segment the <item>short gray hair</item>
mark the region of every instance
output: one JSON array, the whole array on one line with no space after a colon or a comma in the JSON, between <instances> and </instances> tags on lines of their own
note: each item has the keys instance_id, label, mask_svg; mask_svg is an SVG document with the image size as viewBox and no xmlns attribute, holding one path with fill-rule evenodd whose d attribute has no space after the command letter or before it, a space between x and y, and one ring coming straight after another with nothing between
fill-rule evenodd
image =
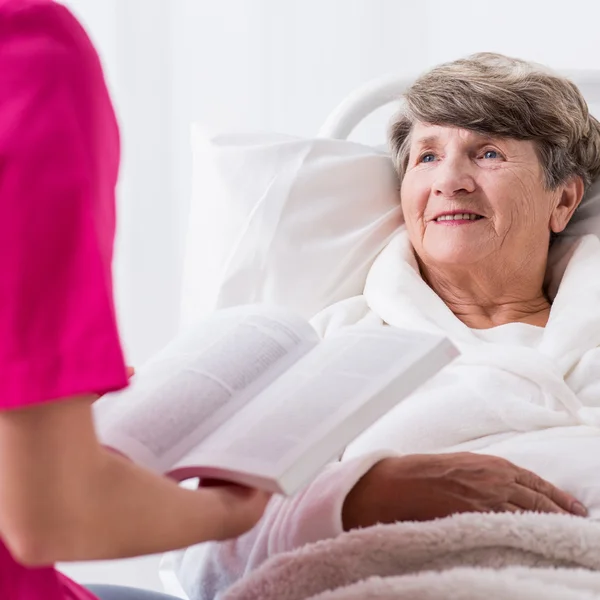
<instances>
[{"instance_id":1,"label":"short gray hair","mask_svg":"<svg viewBox=\"0 0 600 600\"><path fill-rule=\"evenodd\" d=\"M487 135L534 141L543 170L545 185L552 190L573 176L580 176L586 188L600 175L600 122L589 113L587 103L576 85L569 80L537 64L492 53L478 53L469 57L437 66L417 79L404 95L404 105L390 128L389 139L394 164L402 181L407 165L411 131L416 122L458 127Z\"/></svg>"}]
</instances>

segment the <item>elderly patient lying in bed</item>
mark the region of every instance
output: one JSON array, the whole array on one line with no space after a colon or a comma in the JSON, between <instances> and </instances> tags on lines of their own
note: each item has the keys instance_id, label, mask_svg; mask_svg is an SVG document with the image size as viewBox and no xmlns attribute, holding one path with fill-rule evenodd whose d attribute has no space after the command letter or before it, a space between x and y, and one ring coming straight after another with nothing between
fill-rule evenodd
<instances>
[{"instance_id":1,"label":"elderly patient lying in bed","mask_svg":"<svg viewBox=\"0 0 600 600\"><path fill-rule=\"evenodd\" d=\"M600 240L594 236L561 235L577 210L586 189L600 175L600 124L591 116L578 89L566 80L521 61L485 54L443 65L422 76L405 95L406 104L390 132L391 153L401 182L401 201L406 224L373 265L363 295L331 307L314 321L325 335L338 328L367 323L444 333L460 347L463 356L365 433L309 487L292 499L274 498L258 527L238 540L191 548L179 557L178 576L191 598L209 597L274 554L341 533L345 529L398 520L427 520L459 512L537 510L585 515L585 504L591 518L600 518Z\"/></svg>"}]
</instances>

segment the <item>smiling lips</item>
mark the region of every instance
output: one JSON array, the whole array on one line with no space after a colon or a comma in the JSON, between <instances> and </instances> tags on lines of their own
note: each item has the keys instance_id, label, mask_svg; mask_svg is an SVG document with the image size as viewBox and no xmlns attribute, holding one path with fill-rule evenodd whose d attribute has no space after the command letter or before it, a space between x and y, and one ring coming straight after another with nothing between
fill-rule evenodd
<instances>
[{"instance_id":1,"label":"smiling lips","mask_svg":"<svg viewBox=\"0 0 600 600\"><path fill-rule=\"evenodd\" d=\"M447 213L439 216L432 220L436 223L447 225L454 225L469 224L482 219L483 217L477 214L473 213Z\"/></svg>"}]
</instances>

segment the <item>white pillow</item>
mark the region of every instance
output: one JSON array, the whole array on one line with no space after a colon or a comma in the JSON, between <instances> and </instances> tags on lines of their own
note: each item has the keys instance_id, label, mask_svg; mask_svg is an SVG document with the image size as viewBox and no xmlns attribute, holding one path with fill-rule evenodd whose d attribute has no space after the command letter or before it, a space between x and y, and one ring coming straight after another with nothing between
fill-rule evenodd
<instances>
[{"instance_id":1,"label":"white pillow","mask_svg":"<svg viewBox=\"0 0 600 600\"><path fill-rule=\"evenodd\" d=\"M367 273L374 259L402 223L397 180L389 155L371 147L347 141L324 139L306 139L283 135L233 135L205 136L197 126L193 133L194 174L191 210L184 276L183 322L187 323L215 309L244 303L267 302L285 306L308 318L337 301L362 293Z\"/></svg>"}]
</instances>

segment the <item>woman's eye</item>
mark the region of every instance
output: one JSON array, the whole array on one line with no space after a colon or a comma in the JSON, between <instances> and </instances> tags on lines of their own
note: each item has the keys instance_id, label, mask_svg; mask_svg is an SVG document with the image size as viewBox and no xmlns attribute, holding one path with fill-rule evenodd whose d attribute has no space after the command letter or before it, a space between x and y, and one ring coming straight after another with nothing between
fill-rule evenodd
<instances>
[{"instance_id":1,"label":"woman's eye","mask_svg":"<svg viewBox=\"0 0 600 600\"><path fill-rule=\"evenodd\" d=\"M498 158L499 156L498 152L494 150L488 150L484 152L483 157L487 159L491 159Z\"/></svg>"},{"instance_id":2,"label":"woman's eye","mask_svg":"<svg viewBox=\"0 0 600 600\"><path fill-rule=\"evenodd\" d=\"M427 153L427 154L422 155L420 159L420 162L426 163L428 162L432 162L435 160L435 156L431 153Z\"/></svg>"}]
</instances>

